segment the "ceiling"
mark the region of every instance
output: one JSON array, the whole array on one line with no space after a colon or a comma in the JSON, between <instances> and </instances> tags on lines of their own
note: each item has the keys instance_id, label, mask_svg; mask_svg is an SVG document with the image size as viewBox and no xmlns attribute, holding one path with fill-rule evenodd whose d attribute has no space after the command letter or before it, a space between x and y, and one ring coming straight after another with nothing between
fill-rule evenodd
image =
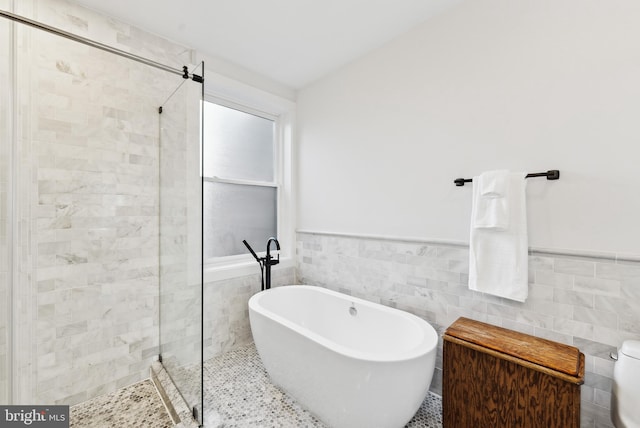
<instances>
[{"instance_id":1,"label":"ceiling","mask_svg":"<svg viewBox=\"0 0 640 428\"><path fill-rule=\"evenodd\" d=\"M291 88L298 89L370 51L428 19L442 10L455 4L461 0L186 0L182 1L154 0L73 0L78 3L197 50L260 74Z\"/></svg>"}]
</instances>

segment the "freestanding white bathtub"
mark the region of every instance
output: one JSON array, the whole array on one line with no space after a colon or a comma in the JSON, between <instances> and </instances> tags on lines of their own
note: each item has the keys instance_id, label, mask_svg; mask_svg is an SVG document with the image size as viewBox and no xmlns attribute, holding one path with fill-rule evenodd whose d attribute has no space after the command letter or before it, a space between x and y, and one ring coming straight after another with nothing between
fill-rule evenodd
<instances>
[{"instance_id":1,"label":"freestanding white bathtub","mask_svg":"<svg viewBox=\"0 0 640 428\"><path fill-rule=\"evenodd\" d=\"M331 428L386 427L393 428L402 427L413 417L427 394L434 370L438 337L433 327L425 321L409 313L315 286L294 285L274 288L257 293L249 301L250 323L256 347L271 380Z\"/></svg>"}]
</instances>

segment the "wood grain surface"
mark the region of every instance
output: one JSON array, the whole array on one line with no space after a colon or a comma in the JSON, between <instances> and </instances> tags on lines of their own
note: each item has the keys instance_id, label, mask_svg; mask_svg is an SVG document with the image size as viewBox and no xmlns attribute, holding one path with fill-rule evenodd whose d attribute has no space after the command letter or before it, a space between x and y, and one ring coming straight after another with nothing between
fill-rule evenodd
<instances>
[{"instance_id":1,"label":"wood grain surface","mask_svg":"<svg viewBox=\"0 0 640 428\"><path fill-rule=\"evenodd\" d=\"M563 349L566 345L545 343L537 352L538 338L470 320L460 319L445 331L443 362L443 422L445 428L521 427L576 428L580 426L580 385L583 381L584 371L584 355L571 349ZM549 367L559 365L565 369L570 366L577 367L575 376L559 373ZM547 352L567 352L560 358L550 354L551 362L547 362L542 353ZM504 333L506 352L501 352L500 342ZM534 356L535 363L528 362L521 357ZM465 337L469 342L450 335L450 333ZM516 349L517 344L524 346L524 350ZM570 361L568 355L574 355L575 361ZM490 346L485 348L479 343L484 343ZM475 337L475 332L479 332L480 337Z\"/></svg>"},{"instance_id":2,"label":"wood grain surface","mask_svg":"<svg viewBox=\"0 0 640 428\"><path fill-rule=\"evenodd\" d=\"M490 349L561 372L566 374L575 376L579 375L580 365L580 352L578 348L496 326L461 317L446 330L445 334Z\"/></svg>"}]
</instances>

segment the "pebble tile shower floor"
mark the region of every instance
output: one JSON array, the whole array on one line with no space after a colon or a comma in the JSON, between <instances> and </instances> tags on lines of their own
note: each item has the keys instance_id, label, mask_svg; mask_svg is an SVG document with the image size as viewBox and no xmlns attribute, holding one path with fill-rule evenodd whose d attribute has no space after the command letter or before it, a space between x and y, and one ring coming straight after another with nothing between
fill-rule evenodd
<instances>
[{"instance_id":1,"label":"pebble tile shower floor","mask_svg":"<svg viewBox=\"0 0 640 428\"><path fill-rule=\"evenodd\" d=\"M204 362L204 370L205 428L211 428L327 428L327 427L271 383L253 343ZM151 381L144 381L103 397L99 397L71 408L71 426L76 428L85 427L171 427L171 422ZM442 428L441 398L430 392L413 419L407 424L405 428Z\"/></svg>"},{"instance_id":2,"label":"pebble tile shower floor","mask_svg":"<svg viewBox=\"0 0 640 428\"><path fill-rule=\"evenodd\" d=\"M146 380L121 389L110 394L104 395L71 407L70 412L70 428L108 428L112 427L161 428L172 428L173 424L151 380Z\"/></svg>"}]
</instances>

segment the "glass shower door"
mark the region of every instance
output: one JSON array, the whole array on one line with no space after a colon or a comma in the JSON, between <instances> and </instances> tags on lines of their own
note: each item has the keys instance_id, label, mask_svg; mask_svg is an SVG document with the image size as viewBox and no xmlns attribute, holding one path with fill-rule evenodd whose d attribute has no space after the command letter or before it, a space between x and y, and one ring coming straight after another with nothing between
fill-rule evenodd
<instances>
[{"instance_id":1,"label":"glass shower door","mask_svg":"<svg viewBox=\"0 0 640 428\"><path fill-rule=\"evenodd\" d=\"M159 170L160 196L160 306L160 353L163 365L189 408L193 410L194 416L199 422L203 423L202 400L202 196L202 184L200 163L201 139L200 126L202 94L202 84L186 79L169 97L160 110L160 166ZM193 73L202 75L202 63Z\"/></svg>"}]
</instances>

